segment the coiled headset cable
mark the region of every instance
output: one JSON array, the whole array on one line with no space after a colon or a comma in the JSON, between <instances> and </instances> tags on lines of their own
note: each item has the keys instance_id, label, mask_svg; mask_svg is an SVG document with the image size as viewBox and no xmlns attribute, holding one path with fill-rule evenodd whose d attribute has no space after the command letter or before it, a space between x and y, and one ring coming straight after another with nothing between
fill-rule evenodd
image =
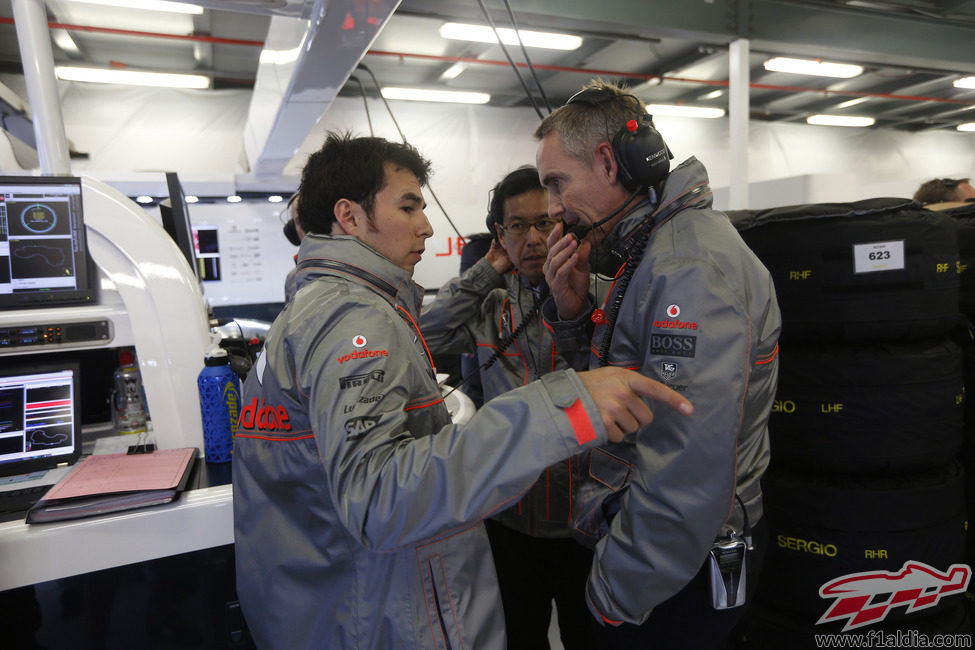
<instances>
[{"instance_id":1,"label":"coiled headset cable","mask_svg":"<svg viewBox=\"0 0 975 650\"><path fill-rule=\"evenodd\" d=\"M708 183L701 183L657 212L646 215L635 233L624 242L622 252L625 261L614 291L609 309L605 316L606 329L597 352L600 367L608 365L609 350L619 311L629 284L643 256L648 239L653 230L669 221L679 211L710 190Z\"/></svg>"},{"instance_id":2,"label":"coiled headset cable","mask_svg":"<svg viewBox=\"0 0 975 650\"><path fill-rule=\"evenodd\" d=\"M444 395L445 398L466 384L473 378L494 365L504 353L525 330L529 325L537 319L540 314L542 302L536 298L533 291L533 307L522 319L520 323L505 337L501 340L496 348L489 358L454 387L449 392Z\"/></svg>"}]
</instances>

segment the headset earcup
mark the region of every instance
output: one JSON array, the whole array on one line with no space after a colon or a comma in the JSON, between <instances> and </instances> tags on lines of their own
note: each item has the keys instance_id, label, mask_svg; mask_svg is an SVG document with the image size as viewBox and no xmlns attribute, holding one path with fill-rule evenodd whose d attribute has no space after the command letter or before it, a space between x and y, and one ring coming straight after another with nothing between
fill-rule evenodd
<instances>
[{"instance_id":1,"label":"headset earcup","mask_svg":"<svg viewBox=\"0 0 975 650\"><path fill-rule=\"evenodd\" d=\"M670 157L669 150L660 133L649 123L643 121L634 132L623 127L615 136L612 144L619 170L619 179L626 189L634 192L639 187L652 187L665 178L670 168Z\"/></svg>"}]
</instances>

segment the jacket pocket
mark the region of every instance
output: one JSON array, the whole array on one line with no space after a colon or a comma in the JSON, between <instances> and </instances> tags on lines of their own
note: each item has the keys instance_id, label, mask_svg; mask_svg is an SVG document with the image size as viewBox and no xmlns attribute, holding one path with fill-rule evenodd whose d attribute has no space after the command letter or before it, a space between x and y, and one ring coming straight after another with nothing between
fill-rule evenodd
<instances>
[{"instance_id":1,"label":"jacket pocket","mask_svg":"<svg viewBox=\"0 0 975 650\"><path fill-rule=\"evenodd\" d=\"M582 469L575 482L572 529L573 537L582 544L591 547L608 533L609 523L618 510L618 500L630 480L632 465L625 460L603 449L598 448L590 451L587 458L577 465Z\"/></svg>"},{"instance_id":2,"label":"jacket pocket","mask_svg":"<svg viewBox=\"0 0 975 650\"><path fill-rule=\"evenodd\" d=\"M444 559L442 555L434 554L426 557L424 562L427 575L424 581L426 585L425 593L430 619L431 630L438 649L450 650L458 647L459 624L453 608Z\"/></svg>"},{"instance_id":3,"label":"jacket pocket","mask_svg":"<svg viewBox=\"0 0 975 650\"><path fill-rule=\"evenodd\" d=\"M591 479L603 485L610 490L617 491L624 487L628 482L630 477L631 464L623 459L598 447L591 452L588 472Z\"/></svg>"}]
</instances>

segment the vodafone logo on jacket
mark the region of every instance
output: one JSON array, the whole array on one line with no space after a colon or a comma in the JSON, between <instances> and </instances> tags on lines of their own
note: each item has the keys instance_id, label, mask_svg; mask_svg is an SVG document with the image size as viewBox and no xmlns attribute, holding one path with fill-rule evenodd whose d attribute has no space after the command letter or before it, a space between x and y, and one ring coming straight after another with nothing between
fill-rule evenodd
<instances>
[{"instance_id":1,"label":"vodafone logo on jacket","mask_svg":"<svg viewBox=\"0 0 975 650\"><path fill-rule=\"evenodd\" d=\"M291 427L289 414L284 406L267 404L263 398L259 402L256 396L241 411L238 427L245 429L263 431L290 431Z\"/></svg>"},{"instance_id":2,"label":"vodafone logo on jacket","mask_svg":"<svg viewBox=\"0 0 975 650\"><path fill-rule=\"evenodd\" d=\"M670 304L666 310L666 315L667 319L663 320L657 320L653 321L653 327L663 329L694 330L698 330L698 323L690 321L682 321L677 318L681 313L681 308L676 304Z\"/></svg>"},{"instance_id":3,"label":"vodafone logo on jacket","mask_svg":"<svg viewBox=\"0 0 975 650\"><path fill-rule=\"evenodd\" d=\"M350 360L380 357L388 357L388 350L379 350L359 349L342 356L337 359L340 364Z\"/></svg>"}]
</instances>

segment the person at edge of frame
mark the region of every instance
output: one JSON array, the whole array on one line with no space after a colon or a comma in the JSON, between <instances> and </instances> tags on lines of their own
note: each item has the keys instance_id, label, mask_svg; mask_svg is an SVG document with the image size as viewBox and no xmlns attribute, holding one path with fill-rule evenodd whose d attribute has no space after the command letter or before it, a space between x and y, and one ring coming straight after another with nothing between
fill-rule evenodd
<instances>
[{"instance_id":1,"label":"person at edge of frame","mask_svg":"<svg viewBox=\"0 0 975 650\"><path fill-rule=\"evenodd\" d=\"M296 192L291 195L288 201L285 208L289 216L283 227L283 231L289 242L296 246L300 246L301 241L304 239L306 233L301 224L298 214L298 193ZM289 303L297 290L296 281L297 267L289 270L285 280L285 303ZM295 255L295 261L297 264L297 255Z\"/></svg>"}]
</instances>

